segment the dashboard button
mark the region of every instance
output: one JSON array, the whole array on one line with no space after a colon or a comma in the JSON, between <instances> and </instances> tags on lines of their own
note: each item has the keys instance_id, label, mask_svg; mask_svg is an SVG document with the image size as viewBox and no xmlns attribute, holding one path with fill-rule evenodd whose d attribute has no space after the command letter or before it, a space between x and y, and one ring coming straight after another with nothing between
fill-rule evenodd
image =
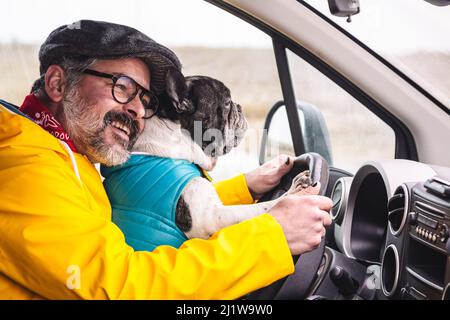
<instances>
[{"instance_id":1,"label":"dashboard button","mask_svg":"<svg viewBox=\"0 0 450 320\"><path fill-rule=\"evenodd\" d=\"M416 225L417 223L417 218L418 216L416 212L413 211L409 213L409 221L411 225Z\"/></svg>"},{"instance_id":2,"label":"dashboard button","mask_svg":"<svg viewBox=\"0 0 450 320\"><path fill-rule=\"evenodd\" d=\"M440 237L440 241L443 243L445 243L447 240L449 236L449 229L447 225L443 223L441 231L439 233Z\"/></svg>"}]
</instances>

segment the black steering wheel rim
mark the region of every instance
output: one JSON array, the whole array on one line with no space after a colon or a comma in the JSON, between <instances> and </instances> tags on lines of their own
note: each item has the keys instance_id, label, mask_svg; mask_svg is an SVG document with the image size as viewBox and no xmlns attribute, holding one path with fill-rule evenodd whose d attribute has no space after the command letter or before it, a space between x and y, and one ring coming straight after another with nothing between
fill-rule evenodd
<instances>
[{"instance_id":1,"label":"black steering wheel rim","mask_svg":"<svg viewBox=\"0 0 450 320\"><path fill-rule=\"evenodd\" d=\"M315 249L300 256L294 256L295 269L294 273L252 293L247 296L248 299L260 300L287 299L305 299L309 293L323 257L325 248L325 238L323 238L321 244ZM306 153L294 159L294 165L290 172L283 177L277 187L262 196L260 201L268 201L276 199L289 190L293 179L301 172L309 169L312 183L319 182L321 183L319 195L325 195L329 177L329 169L327 161L317 153Z\"/></svg>"},{"instance_id":2,"label":"black steering wheel rim","mask_svg":"<svg viewBox=\"0 0 450 320\"><path fill-rule=\"evenodd\" d=\"M263 195L259 202L263 202L273 200L279 197L288 191L291 186L293 179L300 173L306 170L310 170L310 177L313 183L320 182L321 184L319 195L325 195L329 177L329 167L327 161L320 155L318 153L310 152L301 155L295 158L293 168L287 174L283 176L278 186Z\"/></svg>"}]
</instances>

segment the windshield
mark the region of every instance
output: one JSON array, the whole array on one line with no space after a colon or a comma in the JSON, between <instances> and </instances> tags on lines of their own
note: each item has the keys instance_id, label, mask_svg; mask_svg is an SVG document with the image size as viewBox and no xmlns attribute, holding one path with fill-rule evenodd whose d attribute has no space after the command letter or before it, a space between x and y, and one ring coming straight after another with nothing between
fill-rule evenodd
<instances>
[{"instance_id":1,"label":"windshield","mask_svg":"<svg viewBox=\"0 0 450 320\"><path fill-rule=\"evenodd\" d=\"M450 78L448 74L450 67L450 6L441 7L433 5L423 0L359 0L360 6L360 13L352 17L351 22L347 22L347 18L334 16L330 12L327 0L306 0L300 2L305 2L316 9L392 64L450 109Z\"/></svg>"}]
</instances>

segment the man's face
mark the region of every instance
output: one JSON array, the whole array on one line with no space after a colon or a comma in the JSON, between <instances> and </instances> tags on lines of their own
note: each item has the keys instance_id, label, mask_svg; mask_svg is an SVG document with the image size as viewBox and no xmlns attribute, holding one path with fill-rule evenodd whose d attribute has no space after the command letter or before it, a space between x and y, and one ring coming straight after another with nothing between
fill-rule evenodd
<instances>
[{"instance_id":1,"label":"man's face","mask_svg":"<svg viewBox=\"0 0 450 320\"><path fill-rule=\"evenodd\" d=\"M144 122L142 118L145 114L144 107L138 95L128 103L122 104L114 99L112 93L113 80L86 74L75 87L67 92L63 104L65 117L64 124L69 135L74 142L78 152L85 154L92 162L99 162L110 166L121 164L127 160L131 149L136 140L138 135L143 129ZM135 58L116 60L99 60L88 69L115 75L125 75L134 80L144 88L150 88L150 74L146 65L142 60Z\"/></svg>"}]
</instances>

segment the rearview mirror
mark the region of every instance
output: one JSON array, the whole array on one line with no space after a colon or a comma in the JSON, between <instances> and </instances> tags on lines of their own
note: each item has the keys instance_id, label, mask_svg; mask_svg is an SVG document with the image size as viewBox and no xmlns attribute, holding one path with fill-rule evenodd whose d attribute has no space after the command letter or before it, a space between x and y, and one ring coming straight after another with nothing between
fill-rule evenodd
<instances>
[{"instance_id":1,"label":"rearview mirror","mask_svg":"<svg viewBox=\"0 0 450 320\"><path fill-rule=\"evenodd\" d=\"M439 6L445 6L450 5L450 0L424 0L434 5Z\"/></svg>"},{"instance_id":2,"label":"rearview mirror","mask_svg":"<svg viewBox=\"0 0 450 320\"><path fill-rule=\"evenodd\" d=\"M331 13L336 16L344 17L348 17L347 22L351 22L351 16L359 13L360 11L359 0L328 0L329 8Z\"/></svg>"}]
</instances>

